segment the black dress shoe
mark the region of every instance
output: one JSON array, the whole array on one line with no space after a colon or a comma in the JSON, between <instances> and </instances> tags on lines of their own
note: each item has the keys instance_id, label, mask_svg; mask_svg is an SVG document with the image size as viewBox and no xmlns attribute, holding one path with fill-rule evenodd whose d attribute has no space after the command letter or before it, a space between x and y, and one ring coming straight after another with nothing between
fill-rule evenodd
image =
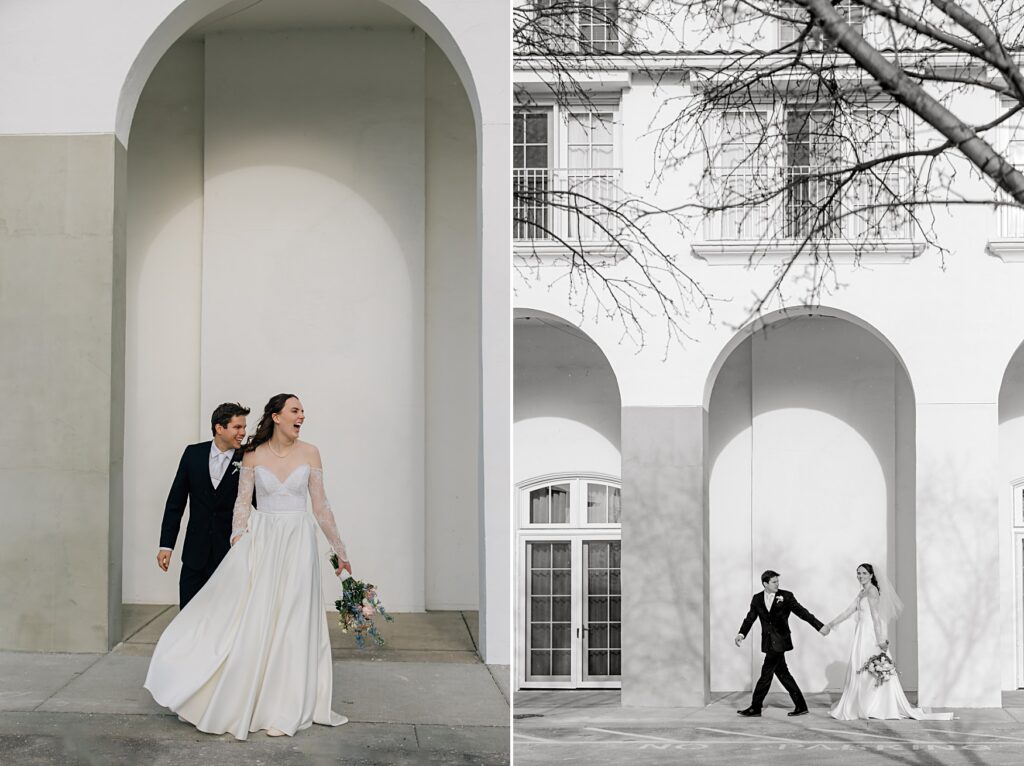
<instances>
[{"instance_id":1,"label":"black dress shoe","mask_svg":"<svg viewBox=\"0 0 1024 766\"><path fill-rule=\"evenodd\" d=\"M736 710L738 714L745 717L761 717L761 710L752 707L748 707L748 708L740 710Z\"/></svg>"},{"instance_id":2,"label":"black dress shoe","mask_svg":"<svg viewBox=\"0 0 1024 766\"><path fill-rule=\"evenodd\" d=\"M809 711L808 708L801 708L788 712L787 716L793 717L808 714Z\"/></svg>"}]
</instances>

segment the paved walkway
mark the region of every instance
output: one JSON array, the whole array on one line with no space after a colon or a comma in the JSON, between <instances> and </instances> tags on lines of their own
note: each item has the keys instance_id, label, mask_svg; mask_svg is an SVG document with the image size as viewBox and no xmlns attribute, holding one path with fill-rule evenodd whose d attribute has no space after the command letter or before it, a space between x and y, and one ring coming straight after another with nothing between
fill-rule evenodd
<instances>
[{"instance_id":1,"label":"paved walkway","mask_svg":"<svg viewBox=\"0 0 1024 766\"><path fill-rule=\"evenodd\" d=\"M1002 709L958 710L954 721L877 721L839 722L827 716L833 694L808 695L810 715L788 719L791 704L787 694L770 694L762 719L742 719L734 711L749 704L749 693L720 695L710 706L699 708L622 708L619 691L594 691L566 692L517 691L514 700L514 749L516 766L561 764L604 765L690 764L732 766L749 763L806 766L835 763L869 766L943 766L947 764L1004 765L1024 764L1024 694L1005 694Z\"/></svg>"},{"instance_id":2,"label":"paved walkway","mask_svg":"<svg viewBox=\"0 0 1024 766\"><path fill-rule=\"evenodd\" d=\"M157 638L176 613L176 607L128 607L124 615L126 640L108 654L60 654L0 652L0 766L113 766L141 764L152 766L224 764L420 764L509 764L508 667L482 665L476 652L476 613L451 612L395 615L396 621L381 628L388 646L357 651L329 616L334 664L334 709L351 720L340 728L315 726L292 737L271 738L255 733L246 741L200 733L157 704L141 686Z\"/></svg>"}]
</instances>

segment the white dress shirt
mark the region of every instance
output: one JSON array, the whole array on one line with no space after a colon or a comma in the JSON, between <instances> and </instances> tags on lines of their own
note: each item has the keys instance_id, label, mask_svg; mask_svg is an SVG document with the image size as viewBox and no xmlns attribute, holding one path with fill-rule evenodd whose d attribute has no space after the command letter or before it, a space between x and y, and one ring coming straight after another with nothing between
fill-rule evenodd
<instances>
[{"instance_id":1,"label":"white dress shirt","mask_svg":"<svg viewBox=\"0 0 1024 766\"><path fill-rule=\"evenodd\" d=\"M211 441L211 449L209 459L209 469L211 481L215 489L218 488L232 457L234 453L234 448L221 452L218 448L215 441ZM160 550L165 551L171 551L171 548L161 547Z\"/></svg>"},{"instance_id":2,"label":"white dress shirt","mask_svg":"<svg viewBox=\"0 0 1024 766\"><path fill-rule=\"evenodd\" d=\"M212 441L209 462L209 468L211 481L215 489L218 488L233 454L235 450L231 449L224 452L219 450L215 441Z\"/></svg>"},{"instance_id":3,"label":"white dress shirt","mask_svg":"<svg viewBox=\"0 0 1024 766\"><path fill-rule=\"evenodd\" d=\"M777 594L765 591L764 598L766 608L769 612L771 609Z\"/></svg>"}]
</instances>

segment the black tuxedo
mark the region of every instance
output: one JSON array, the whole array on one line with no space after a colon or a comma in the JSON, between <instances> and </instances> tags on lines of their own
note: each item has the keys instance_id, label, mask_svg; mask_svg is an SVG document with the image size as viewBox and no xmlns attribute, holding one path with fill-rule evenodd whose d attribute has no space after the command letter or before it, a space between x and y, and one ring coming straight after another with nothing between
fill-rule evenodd
<instances>
[{"instance_id":1,"label":"black tuxedo","mask_svg":"<svg viewBox=\"0 0 1024 766\"><path fill-rule=\"evenodd\" d=\"M214 488L210 475L211 440L187 446L183 453L167 499L161 528L160 547L174 549L187 501L189 509L189 517L181 556L182 568L179 586L180 608L184 607L205 584L230 548L230 536L233 509L237 495L239 474L233 463L242 459L241 451L236 450L229 462L218 487Z\"/></svg>"},{"instance_id":2,"label":"black tuxedo","mask_svg":"<svg viewBox=\"0 0 1024 766\"><path fill-rule=\"evenodd\" d=\"M761 650L765 655L761 675L754 689L751 708L760 710L770 687L773 675L777 677L790 694L797 710L806 709L806 703L796 682L789 671L785 658L785 652L794 649L788 619L792 613L807 622L819 631L824 624L799 603L791 592L780 589L775 595L771 608L766 608L763 590L753 596L748 613L742 623L739 634L746 637L755 619L759 619L761 627Z\"/></svg>"}]
</instances>

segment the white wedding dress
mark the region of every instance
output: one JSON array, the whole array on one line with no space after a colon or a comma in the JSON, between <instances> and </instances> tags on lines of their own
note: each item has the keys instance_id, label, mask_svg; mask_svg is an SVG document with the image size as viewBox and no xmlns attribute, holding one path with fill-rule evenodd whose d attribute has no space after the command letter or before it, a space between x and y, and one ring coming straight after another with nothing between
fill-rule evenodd
<instances>
[{"instance_id":1,"label":"white wedding dress","mask_svg":"<svg viewBox=\"0 0 1024 766\"><path fill-rule=\"evenodd\" d=\"M158 703L169 708L202 731L215 734L228 733L243 741L252 732L273 728L290 735L315 723L336 726L348 720L332 712L332 667L314 517L335 551L345 554L324 489L322 471L303 463L281 480L266 466L242 467L232 529L249 529L230 550L209 581L165 629L155 649L144 686ZM250 503L255 483L257 507L253 512ZM306 509L307 490L312 500L313 516Z\"/></svg>"},{"instance_id":2,"label":"white wedding dress","mask_svg":"<svg viewBox=\"0 0 1024 766\"><path fill-rule=\"evenodd\" d=\"M833 625L855 615L855 630L851 650L851 656L840 700L830 709L830 715L839 720L912 718L919 720L949 720L953 717L952 713L930 714L912 706L904 693L898 675L894 675L880 685L876 685L875 676L868 671L858 672L868 659L881 651L879 645L884 639L885 629L874 602L868 595L858 595L853 604L833 621Z\"/></svg>"}]
</instances>

